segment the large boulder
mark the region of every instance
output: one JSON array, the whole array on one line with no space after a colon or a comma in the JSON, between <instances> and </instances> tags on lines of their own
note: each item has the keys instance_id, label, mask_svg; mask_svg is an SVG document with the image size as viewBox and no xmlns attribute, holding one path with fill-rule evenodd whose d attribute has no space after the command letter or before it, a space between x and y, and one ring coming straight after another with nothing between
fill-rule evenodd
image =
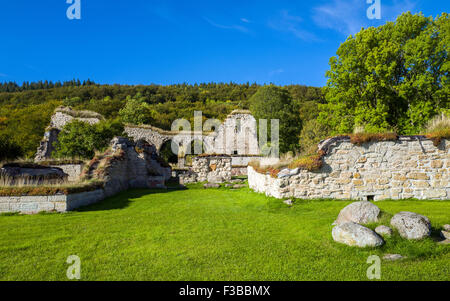
<instances>
[{"instance_id":1,"label":"large boulder","mask_svg":"<svg viewBox=\"0 0 450 301\"><path fill-rule=\"evenodd\" d=\"M378 217L381 211L377 206L372 203L368 201L361 201L359 202L355 202L347 206L341 210L334 224L337 225L343 224L348 222L352 222L360 224L365 224L378 221Z\"/></svg>"},{"instance_id":2,"label":"large boulder","mask_svg":"<svg viewBox=\"0 0 450 301\"><path fill-rule=\"evenodd\" d=\"M392 217L390 222L392 226L398 230L400 235L404 238L418 240L422 239L431 235L431 224L430 220L426 217L422 215L416 213L410 212L400 212Z\"/></svg>"},{"instance_id":3,"label":"large boulder","mask_svg":"<svg viewBox=\"0 0 450 301\"><path fill-rule=\"evenodd\" d=\"M383 245L384 241L380 236L370 229L359 224L352 222L348 222L334 227L332 231L332 236L335 241L351 246L366 247L375 247Z\"/></svg>"}]
</instances>

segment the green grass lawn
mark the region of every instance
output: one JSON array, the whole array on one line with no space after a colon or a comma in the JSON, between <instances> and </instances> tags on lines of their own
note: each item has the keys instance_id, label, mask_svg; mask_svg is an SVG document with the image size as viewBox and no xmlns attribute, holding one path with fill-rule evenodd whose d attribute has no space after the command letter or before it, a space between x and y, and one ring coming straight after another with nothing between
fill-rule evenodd
<instances>
[{"instance_id":1,"label":"green grass lawn","mask_svg":"<svg viewBox=\"0 0 450 301\"><path fill-rule=\"evenodd\" d=\"M367 280L366 271L369 266L366 262L368 256L389 253L399 253L409 258L398 262L381 262L381 280L450 280L450 256L449 246L439 245L431 238L416 242L403 240L396 235L379 249L361 249L349 247L334 242L331 237L332 224L339 212L350 201L298 201L290 208L278 200L254 193L248 189L238 190L205 190L193 185L189 190L164 191L134 190L122 193L98 204L65 214L49 214L0 216L0 280L66 280L67 258L70 254L81 257L81 280L88 280ZM383 201L376 203L388 216L404 210L420 213L429 217L434 227L434 236L443 224L450 223L450 201Z\"/></svg>"}]
</instances>

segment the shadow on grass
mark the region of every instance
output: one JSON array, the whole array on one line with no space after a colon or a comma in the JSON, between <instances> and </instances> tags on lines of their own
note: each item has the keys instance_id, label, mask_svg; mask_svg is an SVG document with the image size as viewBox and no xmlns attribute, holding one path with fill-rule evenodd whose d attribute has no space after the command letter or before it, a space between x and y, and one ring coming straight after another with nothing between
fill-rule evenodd
<instances>
[{"instance_id":1,"label":"shadow on grass","mask_svg":"<svg viewBox=\"0 0 450 301\"><path fill-rule=\"evenodd\" d=\"M178 187L171 186L166 189L132 189L121 192L114 196L105 199L97 203L91 205L78 208L73 211L74 212L104 211L118 209L123 209L129 206L132 200L140 198L147 195L164 193L168 193L181 190L186 190L187 188L182 186Z\"/></svg>"}]
</instances>

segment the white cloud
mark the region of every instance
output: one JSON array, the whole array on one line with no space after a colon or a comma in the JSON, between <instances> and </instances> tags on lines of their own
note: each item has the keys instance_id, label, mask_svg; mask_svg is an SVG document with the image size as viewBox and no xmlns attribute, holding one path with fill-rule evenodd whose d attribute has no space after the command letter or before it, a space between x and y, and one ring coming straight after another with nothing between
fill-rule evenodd
<instances>
[{"instance_id":1,"label":"white cloud","mask_svg":"<svg viewBox=\"0 0 450 301\"><path fill-rule=\"evenodd\" d=\"M277 75L283 73L284 73L284 69L280 68L275 70L270 71L268 75L270 76L268 77L271 77L275 75Z\"/></svg>"},{"instance_id":2,"label":"white cloud","mask_svg":"<svg viewBox=\"0 0 450 301\"><path fill-rule=\"evenodd\" d=\"M245 23L251 23L251 21L245 18L241 18L240 20Z\"/></svg>"},{"instance_id":3,"label":"white cloud","mask_svg":"<svg viewBox=\"0 0 450 301\"><path fill-rule=\"evenodd\" d=\"M293 34L297 38L307 41L318 41L317 37L312 33L304 29L300 24L304 21L301 17L289 14L288 10L283 10L278 17L269 21L269 27L276 30Z\"/></svg>"},{"instance_id":4,"label":"white cloud","mask_svg":"<svg viewBox=\"0 0 450 301\"><path fill-rule=\"evenodd\" d=\"M203 17L205 21L206 21L211 25L217 28L228 30L235 30L244 33L249 33L249 31L246 27L239 25L224 25L216 23L208 18L207 17Z\"/></svg>"},{"instance_id":5,"label":"white cloud","mask_svg":"<svg viewBox=\"0 0 450 301\"><path fill-rule=\"evenodd\" d=\"M330 3L313 8L313 14L312 19L319 27L335 30L345 35L356 34L362 27L366 28L374 25L374 21L379 25L388 21L393 21L400 14L409 10L411 11L416 8L416 2L409 0L394 0L392 5L385 4L383 0L381 0L381 20L373 21L368 19L366 14L367 10L371 4L367 4L367 1L363 0L334 0Z\"/></svg>"}]
</instances>

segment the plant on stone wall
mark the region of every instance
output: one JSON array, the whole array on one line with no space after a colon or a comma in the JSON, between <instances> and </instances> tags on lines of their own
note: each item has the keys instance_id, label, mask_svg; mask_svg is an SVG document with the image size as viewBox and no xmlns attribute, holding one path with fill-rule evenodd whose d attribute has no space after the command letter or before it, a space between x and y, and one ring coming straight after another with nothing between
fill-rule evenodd
<instances>
[{"instance_id":1,"label":"plant on stone wall","mask_svg":"<svg viewBox=\"0 0 450 301\"><path fill-rule=\"evenodd\" d=\"M289 163L289 168L292 169L298 168L310 171L316 171L320 169L322 167L323 163L322 158L325 154L324 152L320 150L316 154L303 156L298 158L294 159L290 165Z\"/></svg>"},{"instance_id":2,"label":"plant on stone wall","mask_svg":"<svg viewBox=\"0 0 450 301\"><path fill-rule=\"evenodd\" d=\"M73 120L64 127L58 137L58 143L56 147L56 157L76 157L90 159L95 155L95 151L103 151L109 144L113 137L123 135L123 126L118 120L107 121L103 121L93 125L83 122L77 120Z\"/></svg>"},{"instance_id":3,"label":"plant on stone wall","mask_svg":"<svg viewBox=\"0 0 450 301\"><path fill-rule=\"evenodd\" d=\"M357 145L361 145L365 143L383 141L394 141L398 140L398 135L395 133L358 133L354 134L349 135L351 143Z\"/></svg>"},{"instance_id":4,"label":"plant on stone wall","mask_svg":"<svg viewBox=\"0 0 450 301\"><path fill-rule=\"evenodd\" d=\"M427 135L426 136L433 141L435 146L438 146L441 142L442 139L450 139L450 112L446 114L446 113L443 112L442 114L436 116L431 120L429 122L426 128Z\"/></svg>"}]
</instances>

